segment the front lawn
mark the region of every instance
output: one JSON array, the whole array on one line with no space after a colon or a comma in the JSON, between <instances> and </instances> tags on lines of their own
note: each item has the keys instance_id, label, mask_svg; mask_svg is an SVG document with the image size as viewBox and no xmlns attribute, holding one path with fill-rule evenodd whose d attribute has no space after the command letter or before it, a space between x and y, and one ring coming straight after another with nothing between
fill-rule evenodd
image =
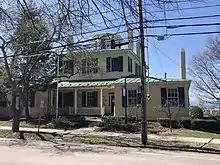
<instances>
[{"instance_id":1,"label":"front lawn","mask_svg":"<svg viewBox=\"0 0 220 165\"><path fill-rule=\"evenodd\" d=\"M96 145L97 144L101 144L113 146L130 147L139 147L169 150L193 151L197 152L201 152L216 153L220 154L220 145L218 144L208 144L204 145L204 143L183 142L177 141L167 141L153 140L149 139L148 144L145 146L142 145L140 140L138 139L134 139L119 137L106 137L90 136L62 135L50 133L25 132L13 133L11 132L13 131L4 130L0 130L0 137L7 138L16 138L28 140L33 140L52 141L56 141L58 138L60 143L64 142L79 143L92 144Z\"/></svg>"},{"instance_id":2,"label":"front lawn","mask_svg":"<svg viewBox=\"0 0 220 165\"><path fill-rule=\"evenodd\" d=\"M20 123L20 127L33 128L37 128L38 127L38 123L37 122L31 123L33 122L21 121ZM11 128L12 124L12 121L0 121L0 126L10 126ZM43 128L51 128L50 124L51 125L49 122L47 124L43 123L40 124L40 127Z\"/></svg>"},{"instance_id":3,"label":"front lawn","mask_svg":"<svg viewBox=\"0 0 220 165\"><path fill-rule=\"evenodd\" d=\"M209 138L220 139L220 134L207 132L201 131L192 130L186 129L174 129L172 134L169 135L171 135L185 137L189 137L204 138Z\"/></svg>"}]
</instances>

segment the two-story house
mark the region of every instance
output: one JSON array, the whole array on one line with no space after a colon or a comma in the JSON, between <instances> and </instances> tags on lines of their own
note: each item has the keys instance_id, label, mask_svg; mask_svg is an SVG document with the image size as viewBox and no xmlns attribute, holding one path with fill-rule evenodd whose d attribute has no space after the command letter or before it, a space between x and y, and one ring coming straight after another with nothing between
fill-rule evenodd
<instances>
[{"instance_id":1,"label":"two-story house","mask_svg":"<svg viewBox=\"0 0 220 165\"><path fill-rule=\"evenodd\" d=\"M94 41L94 48L84 51L70 51L63 61L64 66L60 74L71 76L68 78L61 78L58 84L58 92L56 87L52 89L48 89L46 93L37 92L32 100L36 101L30 110L30 114L34 116L41 112L43 107L51 111L52 115L56 113L56 106L58 102L58 115L75 115L98 116L108 115L117 116L124 116L125 103L127 102L128 116L136 116L140 117L140 108L139 106L141 101L140 94L141 96L140 88L141 82L139 77L140 73L140 47L138 41L136 44L136 51L134 51L134 44L132 38L132 31L129 31L128 35L130 39L129 39L127 48L122 48L123 43L119 35L104 34L95 36L98 39ZM178 112L178 116L188 116L189 104L189 93L190 81L186 79L185 54L185 50L181 49L181 73L182 77L178 80L174 79L162 79L147 78L145 82L149 79L149 98L147 102L147 107L148 119L154 120L165 115L154 110L157 107L166 104L166 100L171 102L171 107L174 108L174 113ZM127 94L127 99L125 96L125 80L126 78ZM127 78L131 75L135 75L136 77Z\"/></svg>"}]
</instances>

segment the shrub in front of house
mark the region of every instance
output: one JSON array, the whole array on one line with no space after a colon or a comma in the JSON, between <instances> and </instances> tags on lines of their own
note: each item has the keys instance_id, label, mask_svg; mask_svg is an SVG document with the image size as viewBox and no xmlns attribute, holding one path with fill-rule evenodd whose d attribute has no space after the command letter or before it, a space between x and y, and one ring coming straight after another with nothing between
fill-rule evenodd
<instances>
[{"instance_id":1,"label":"shrub in front of house","mask_svg":"<svg viewBox=\"0 0 220 165\"><path fill-rule=\"evenodd\" d=\"M169 118L158 118L158 121L161 125L162 126L166 128L170 128L170 122ZM172 128L179 128L179 122L177 120L173 120L172 118L171 122Z\"/></svg>"},{"instance_id":2,"label":"shrub in front of house","mask_svg":"<svg viewBox=\"0 0 220 165\"><path fill-rule=\"evenodd\" d=\"M204 115L204 114L203 110L199 107L198 106L194 106L190 108L190 117L193 118L198 119L202 119Z\"/></svg>"},{"instance_id":3,"label":"shrub in front of house","mask_svg":"<svg viewBox=\"0 0 220 165\"><path fill-rule=\"evenodd\" d=\"M212 131L220 131L220 121L213 119L192 119L191 122L191 129L197 130Z\"/></svg>"},{"instance_id":4,"label":"shrub in front of house","mask_svg":"<svg viewBox=\"0 0 220 165\"><path fill-rule=\"evenodd\" d=\"M179 123L180 127L188 129L191 129L191 118L187 117L181 117L179 121Z\"/></svg>"},{"instance_id":5,"label":"shrub in front of house","mask_svg":"<svg viewBox=\"0 0 220 165\"><path fill-rule=\"evenodd\" d=\"M113 117L107 116L102 118L102 122L100 124L101 129L99 130L104 131L118 131L132 133L139 132L141 128L140 123L138 122L134 122L136 121L132 118L133 119L128 118L128 122L129 123L125 124L125 119L121 117Z\"/></svg>"},{"instance_id":6,"label":"shrub in front of house","mask_svg":"<svg viewBox=\"0 0 220 165\"><path fill-rule=\"evenodd\" d=\"M89 122L84 119L81 118L76 120L77 119L69 119L65 117L60 117L56 120L52 120L52 125L51 127L59 129L71 129L76 128L87 127L89 123Z\"/></svg>"}]
</instances>

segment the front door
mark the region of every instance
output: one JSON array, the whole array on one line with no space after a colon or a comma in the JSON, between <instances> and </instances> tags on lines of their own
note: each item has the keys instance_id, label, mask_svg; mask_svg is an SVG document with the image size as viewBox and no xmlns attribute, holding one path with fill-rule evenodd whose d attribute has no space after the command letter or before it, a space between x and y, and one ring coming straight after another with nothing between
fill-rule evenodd
<instances>
[{"instance_id":1,"label":"front door","mask_svg":"<svg viewBox=\"0 0 220 165\"><path fill-rule=\"evenodd\" d=\"M115 112L115 98L114 94L109 94L109 104L111 112L111 115L114 116Z\"/></svg>"}]
</instances>

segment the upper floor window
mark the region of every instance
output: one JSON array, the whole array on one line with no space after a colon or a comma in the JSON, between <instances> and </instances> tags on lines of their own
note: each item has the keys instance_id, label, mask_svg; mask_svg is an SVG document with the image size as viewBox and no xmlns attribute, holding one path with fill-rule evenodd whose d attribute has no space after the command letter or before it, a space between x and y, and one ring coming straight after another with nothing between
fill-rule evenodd
<instances>
[{"instance_id":1,"label":"upper floor window","mask_svg":"<svg viewBox=\"0 0 220 165\"><path fill-rule=\"evenodd\" d=\"M135 64L135 75L140 76L140 64L139 66L136 62Z\"/></svg>"},{"instance_id":2,"label":"upper floor window","mask_svg":"<svg viewBox=\"0 0 220 165\"><path fill-rule=\"evenodd\" d=\"M128 72L132 73L132 58L128 57Z\"/></svg>"},{"instance_id":3,"label":"upper floor window","mask_svg":"<svg viewBox=\"0 0 220 165\"><path fill-rule=\"evenodd\" d=\"M176 88L161 88L161 103L163 106L176 107L185 107L185 100L184 87L180 87Z\"/></svg>"},{"instance_id":4,"label":"upper floor window","mask_svg":"<svg viewBox=\"0 0 220 165\"><path fill-rule=\"evenodd\" d=\"M98 71L98 58L94 58L90 59L82 59L82 73L97 73Z\"/></svg>"},{"instance_id":5,"label":"upper floor window","mask_svg":"<svg viewBox=\"0 0 220 165\"><path fill-rule=\"evenodd\" d=\"M29 97L29 101L30 107L35 107L35 91L31 91Z\"/></svg>"},{"instance_id":6,"label":"upper floor window","mask_svg":"<svg viewBox=\"0 0 220 165\"><path fill-rule=\"evenodd\" d=\"M106 60L106 68L107 72L123 72L123 56L119 56L117 57L107 57Z\"/></svg>"},{"instance_id":7,"label":"upper floor window","mask_svg":"<svg viewBox=\"0 0 220 165\"><path fill-rule=\"evenodd\" d=\"M64 74L73 74L74 72L74 61L72 60L68 60L63 62L64 66L64 71L63 69Z\"/></svg>"}]
</instances>

